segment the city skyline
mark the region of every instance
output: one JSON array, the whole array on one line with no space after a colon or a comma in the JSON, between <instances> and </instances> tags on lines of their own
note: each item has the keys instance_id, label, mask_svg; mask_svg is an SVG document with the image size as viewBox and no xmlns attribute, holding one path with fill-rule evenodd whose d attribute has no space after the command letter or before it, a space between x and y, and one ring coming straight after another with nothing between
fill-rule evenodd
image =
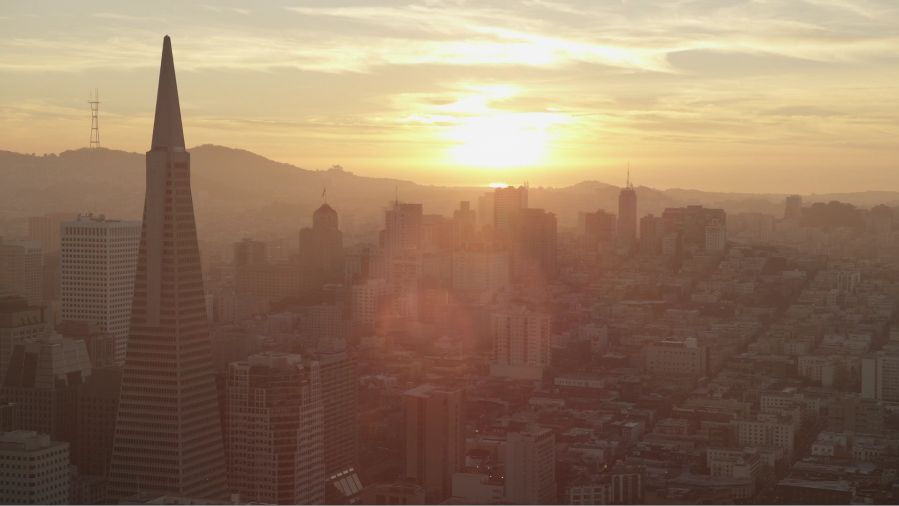
<instances>
[{"instance_id":1,"label":"city skyline","mask_svg":"<svg viewBox=\"0 0 899 506\"><path fill-rule=\"evenodd\" d=\"M241 148L312 170L340 164L361 175L398 177L426 184L483 185L497 181L560 186L586 180L620 181L627 161L633 164L636 182L659 187L687 187L724 191L769 191L786 186L799 193L899 188L896 176L897 121L890 104L898 101L893 65L897 7L882 1L855 3L819 0L806 2L529 2L519 5L432 1L412 4L348 2L337 4L263 2L248 8L234 3L146 6L95 2L86 8L53 3L53 9L39 11L29 4L11 4L0 15L8 58L0 67L0 96L6 112L0 125L7 134L0 148L20 152L56 152L88 145L89 125L88 91L99 87L102 146L139 152L140 134L150 123L146 82L154 63L145 56L162 28L179 40L184 62L183 94L188 112L189 146L212 143ZM54 130L53 139L39 133Z\"/></svg>"},{"instance_id":2,"label":"city skyline","mask_svg":"<svg viewBox=\"0 0 899 506\"><path fill-rule=\"evenodd\" d=\"M891 32L874 30L899 9L878 0L855 3L842 0L626 0L602 2L425 0L412 4L358 0L289 5L265 0L248 8L236 3L120 7L106 0L100 14L60 6L37 24L65 48L16 34L0 42L28 50L0 63L0 100L11 90L44 95L67 79L29 82L49 73L73 79L105 72L130 93L131 112L112 111L111 140L94 94L89 104L90 147L42 156L0 151L0 504L525 504L899 504L899 191L887 191L890 172L875 164L878 191L852 192L848 184L874 184L871 174L847 171L835 153L861 152L892 165L892 117L806 115L808 124L760 119L759 102L731 101L740 85L768 98L795 84L810 104L864 76L812 72L797 61L826 62L830 72L849 64L881 76ZM597 66L635 83L628 98L649 97L656 124L632 112L648 104L638 100L614 113L638 122L628 126L599 111L621 102L589 103L592 91L558 88L594 79ZM739 150L726 152L727 172L708 172L716 146L755 148L742 163L764 165L773 141L803 162L829 157L829 171L742 171ZM587 181L559 188L544 185L604 151L589 135L616 137L619 151L642 153L619 164L617 186L593 168ZM50 144L65 142L76 117L62 109L20 111L0 108L0 129L20 121ZM291 146L311 161L329 150L359 163L311 171L227 146L237 133L246 145ZM83 28L70 22L84 14L111 24L96 31L102 50L83 60L74 57ZM738 54L789 59L789 71L750 73ZM463 95L444 95L459 83L449 69L507 81L464 85ZM678 187L732 185L739 193L652 188L674 173ZM417 159L434 163L417 178L390 173ZM490 178L474 186L438 186L439 176ZM379 117L379 104L411 89L418 94ZM683 53L690 52L711 67L684 73ZM0 13L1 24L34 9L19 3ZM319 21L299 40L291 18ZM840 193L807 194L807 185L838 185ZM693 168L651 165L658 154ZM291 44L314 41L318 61ZM888 105L889 99L870 93L852 99ZM744 23L741 37L713 20ZM113 148L139 138L141 154ZM531 100L550 89L559 106ZM857 38L832 40L815 25ZM400 68L428 78L397 81ZM750 193L753 185L776 185L775 193ZM366 150L392 168L378 173ZM59 59L54 69L43 68L42 52ZM139 112L156 98L150 124ZM152 57L159 66L147 76L143 61ZM764 106L785 108L795 95ZM295 116L305 106L321 116ZM765 82L777 74L797 82ZM733 114L752 112L737 126ZM293 143L295 128L309 133Z\"/></svg>"}]
</instances>

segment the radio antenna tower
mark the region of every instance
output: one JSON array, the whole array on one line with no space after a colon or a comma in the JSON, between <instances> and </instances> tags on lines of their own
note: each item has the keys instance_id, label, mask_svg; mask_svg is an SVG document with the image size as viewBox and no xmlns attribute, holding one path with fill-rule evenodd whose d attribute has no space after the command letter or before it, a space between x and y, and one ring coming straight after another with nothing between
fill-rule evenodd
<instances>
[{"instance_id":1,"label":"radio antenna tower","mask_svg":"<svg viewBox=\"0 0 899 506\"><path fill-rule=\"evenodd\" d=\"M100 102L98 89L95 89L88 103L91 105L91 123L90 148L100 148L99 125L98 120L99 106Z\"/></svg>"}]
</instances>

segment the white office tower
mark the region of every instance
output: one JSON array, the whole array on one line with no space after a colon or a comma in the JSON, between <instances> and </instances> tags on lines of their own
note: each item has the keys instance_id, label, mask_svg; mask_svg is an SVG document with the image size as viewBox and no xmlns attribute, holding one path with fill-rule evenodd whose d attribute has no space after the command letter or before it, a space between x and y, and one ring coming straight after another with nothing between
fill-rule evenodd
<instances>
[{"instance_id":1,"label":"white office tower","mask_svg":"<svg viewBox=\"0 0 899 506\"><path fill-rule=\"evenodd\" d=\"M226 422L226 451L228 488L245 502L268 504L324 504L324 479L323 414L319 362L304 361L300 355L274 352L268 352L251 356L247 361L230 363L227 379Z\"/></svg>"},{"instance_id":2,"label":"white office tower","mask_svg":"<svg viewBox=\"0 0 899 506\"><path fill-rule=\"evenodd\" d=\"M0 434L0 504L68 504L70 487L69 450L69 443L52 441L49 436L31 431L19 430Z\"/></svg>"},{"instance_id":3,"label":"white office tower","mask_svg":"<svg viewBox=\"0 0 899 506\"><path fill-rule=\"evenodd\" d=\"M107 219L103 216L82 215L73 221L65 222L61 225L61 302L62 320L91 322L104 332L114 336L116 362L120 364L124 362L130 320L135 274L140 243L141 225L140 221L124 221Z\"/></svg>"},{"instance_id":4,"label":"white office tower","mask_svg":"<svg viewBox=\"0 0 899 506\"><path fill-rule=\"evenodd\" d=\"M555 441L553 432L549 429L533 427L523 431L507 433L506 443L505 474L506 501L512 504L556 504L555 451Z\"/></svg>"},{"instance_id":5,"label":"white office tower","mask_svg":"<svg viewBox=\"0 0 899 506\"><path fill-rule=\"evenodd\" d=\"M491 375L516 380L540 380L546 367L550 366L551 354L550 315L529 309L525 306L511 306L491 315L491 329L493 341L493 359L491 365Z\"/></svg>"}]
</instances>

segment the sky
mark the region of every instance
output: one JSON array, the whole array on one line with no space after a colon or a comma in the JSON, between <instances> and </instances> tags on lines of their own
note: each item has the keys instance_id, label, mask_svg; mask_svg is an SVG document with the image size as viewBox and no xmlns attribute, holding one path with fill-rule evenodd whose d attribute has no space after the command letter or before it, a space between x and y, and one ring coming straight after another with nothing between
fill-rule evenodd
<instances>
[{"instance_id":1,"label":"sky","mask_svg":"<svg viewBox=\"0 0 899 506\"><path fill-rule=\"evenodd\" d=\"M183 2L0 0L0 149L39 154L87 147L90 134L89 92L99 88L101 145L141 153L149 147L162 37L171 34L187 145L216 144L245 149L308 169L325 169L336 163L360 175L398 177L428 184L480 185L498 181L557 187L591 179L622 185L629 165L634 183L661 188L694 188L719 191L812 192L899 190L899 2L892 0L533 0L316 1Z\"/></svg>"}]
</instances>

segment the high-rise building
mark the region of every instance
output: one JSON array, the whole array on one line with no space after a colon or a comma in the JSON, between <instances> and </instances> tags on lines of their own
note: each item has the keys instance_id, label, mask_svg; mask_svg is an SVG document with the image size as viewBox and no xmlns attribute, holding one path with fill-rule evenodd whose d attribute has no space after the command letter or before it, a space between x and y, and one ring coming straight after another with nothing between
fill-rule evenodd
<instances>
[{"instance_id":1,"label":"high-rise building","mask_svg":"<svg viewBox=\"0 0 899 506\"><path fill-rule=\"evenodd\" d=\"M18 240L12 241L0 238L0 296L18 295L24 298L32 305L41 305L43 301L43 255L40 245L37 241Z\"/></svg>"},{"instance_id":2,"label":"high-rise building","mask_svg":"<svg viewBox=\"0 0 899 506\"><path fill-rule=\"evenodd\" d=\"M334 346L320 346L317 355L320 370L324 424L323 440L324 448L324 468L326 477L334 476L351 469L355 469L357 465L357 409L358 403L355 359L344 349Z\"/></svg>"},{"instance_id":3,"label":"high-rise building","mask_svg":"<svg viewBox=\"0 0 899 506\"><path fill-rule=\"evenodd\" d=\"M265 242L254 240L250 238L245 238L234 244L234 267L238 268L250 266L263 265L268 263L267 247Z\"/></svg>"},{"instance_id":4,"label":"high-rise building","mask_svg":"<svg viewBox=\"0 0 899 506\"><path fill-rule=\"evenodd\" d=\"M185 147L170 38L166 36L164 41L151 149L146 155L147 187L128 344L123 374L109 477L109 494L112 499L126 498L143 490L186 497L222 499L226 494L224 455L220 418L190 182L190 157Z\"/></svg>"},{"instance_id":5,"label":"high-rise building","mask_svg":"<svg viewBox=\"0 0 899 506\"><path fill-rule=\"evenodd\" d=\"M461 469L464 464L465 449L462 418L463 394L461 390L446 388L425 384L409 390L404 393L405 413L405 476L425 488L427 503L440 503L452 494L452 474Z\"/></svg>"},{"instance_id":6,"label":"high-rise building","mask_svg":"<svg viewBox=\"0 0 899 506\"><path fill-rule=\"evenodd\" d=\"M323 417L319 367L317 362L305 362L300 355L270 352L251 356L245 361L230 364L227 377L226 424L226 448L229 489L244 501L271 504L322 504L324 500Z\"/></svg>"},{"instance_id":7,"label":"high-rise building","mask_svg":"<svg viewBox=\"0 0 899 506\"><path fill-rule=\"evenodd\" d=\"M582 231L586 242L589 247L595 248L603 244L608 244L612 242L616 235L617 224L616 223L617 219L616 215L602 210L598 210L594 213L582 213L583 218Z\"/></svg>"},{"instance_id":8,"label":"high-rise building","mask_svg":"<svg viewBox=\"0 0 899 506\"><path fill-rule=\"evenodd\" d=\"M514 220L513 271L518 278L528 281L542 281L555 278L558 272L557 257L557 220L555 215L542 209L533 209L529 208L518 211Z\"/></svg>"},{"instance_id":9,"label":"high-rise building","mask_svg":"<svg viewBox=\"0 0 899 506\"><path fill-rule=\"evenodd\" d=\"M45 318L45 312L44 308L30 305L25 298L14 296L0 297L0 384L5 380L7 367L14 347L28 339L35 338L46 335L48 331L48 324Z\"/></svg>"},{"instance_id":10,"label":"high-rise building","mask_svg":"<svg viewBox=\"0 0 899 506\"><path fill-rule=\"evenodd\" d=\"M46 215L29 217L28 222L28 239L39 242L43 253L43 298L46 302L59 300L60 294L60 259L61 237L61 223L76 219L78 215L74 213L51 213Z\"/></svg>"},{"instance_id":11,"label":"high-rise building","mask_svg":"<svg viewBox=\"0 0 899 506\"><path fill-rule=\"evenodd\" d=\"M507 432L505 450L505 500L512 504L555 504L557 496L555 469L555 437L551 429L535 427L520 431Z\"/></svg>"},{"instance_id":12,"label":"high-rise building","mask_svg":"<svg viewBox=\"0 0 899 506\"><path fill-rule=\"evenodd\" d=\"M517 187L511 186L495 188L493 195L493 218L494 234L497 240L502 242L510 240L514 234L514 229L519 213L523 210L528 208L528 186L523 186Z\"/></svg>"},{"instance_id":13,"label":"high-rise building","mask_svg":"<svg viewBox=\"0 0 899 506\"><path fill-rule=\"evenodd\" d=\"M33 431L19 430L0 434L0 504L69 504L70 480L69 455L69 443L52 441L49 435L37 433Z\"/></svg>"},{"instance_id":14,"label":"high-rise building","mask_svg":"<svg viewBox=\"0 0 899 506\"><path fill-rule=\"evenodd\" d=\"M79 474L103 477L107 476L112 448L122 371L121 367L93 368L90 376L81 388L78 397L76 427L76 435L72 450L72 463L78 466Z\"/></svg>"},{"instance_id":15,"label":"high-rise building","mask_svg":"<svg viewBox=\"0 0 899 506\"><path fill-rule=\"evenodd\" d=\"M270 261L266 243L248 238L234 244L234 265L235 291L238 296L251 298L257 297L268 302L279 301L285 298L298 296L301 290L301 270L292 263L283 261L277 262Z\"/></svg>"},{"instance_id":16,"label":"high-rise building","mask_svg":"<svg viewBox=\"0 0 899 506\"><path fill-rule=\"evenodd\" d=\"M899 353L892 351L882 351L863 358L861 366L861 393L864 398L873 399L888 402L899 402Z\"/></svg>"},{"instance_id":17,"label":"high-rise building","mask_svg":"<svg viewBox=\"0 0 899 506\"><path fill-rule=\"evenodd\" d=\"M477 213L478 225L481 227L494 227L495 209L495 193L491 191L479 196L477 204L478 206Z\"/></svg>"},{"instance_id":18,"label":"high-rise building","mask_svg":"<svg viewBox=\"0 0 899 506\"><path fill-rule=\"evenodd\" d=\"M64 222L61 226L61 317L67 321L84 321L97 325L100 330L114 336L115 344L115 361L120 364L124 361L128 335L138 251L140 246L140 221L107 220L104 216L80 215L75 221Z\"/></svg>"},{"instance_id":19,"label":"high-rise building","mask_svg":"<svg viewBox=\"0 0 899 506\"><path fill-rule=\"evenodd\" d=\"M790 195L785 198L784 216L784 220L797 221L801 218L803 201L801 195Z\"/></svg>"},{"instance_id":20,"label":"high-rise building","mask_svg":"<svg viewBox=\"0 0 899 506\"><path fill-rule=\"evenodd\" d=\"M551 317L547 314L532 310L524 306L512 306L491 315L491 330L493 342L493 356L490 369L493 376L527 380L538 380L542 378L545 368L551 364Z\"/></svg>"},{"instance_id":21,"label":"high-rise building","mask_svg":"<svg viewBox=\"0 0 899 506\"><path fill-rule=\"evenodd\" d=\"M662 215L662 222L663 238L674 238L680 247L689 252L720 251L724 246L727 237L726 224L726 212L721 209L711 209L696 205L679 208L666 208Z\"/></svg>"},{"instance_id":22,"label":"high-rise building","mask_svg":"<svg viewBox=\"0 0 899 506\"><path fill-rule=\"evenodd\" d=\"M314 292L319 292L324 284L342 283L344 279L344 267L343 238L338 223L338 214L329 204L323 203L313 214L313 226L300 229L299 238L299 259L303 267L306 278L306 285Z\"/></svg>"},{"instance_id":23,"label":"high-rise building","mask_svg":"<svg viewBox=\"0 0 899 506\"><path fill-rule=\"evenodd\" d=\"M618 220L617 235L619 243L622 247L629 249L633 247L636 243L637 235L637 193L630 181L628 172L628 180L626 186L622 188L619 194L618 207Z\"/></svg>"},{"instance_id":24,"label":"high-rise building","mask_svg":"<svg viewBox=\"0 0 899 506\"><path fill-rule=\"evenodd\" d=\"M419 251L422 246L422 231L423 209L422 204L403 203L396 201L385 213L385 228L383 234L383 248L389 255L404 251Z\"/></svg>"},{"instance_id":25,"label":"high-rise building","mask_svg":"<svg viewBox=\"0 0 899 506\"><path fill-rule=\"evenodd\" d=\"M453 247L456 248L466 247L476 242L478 229L477 214L471 207L469 201L461 201L459 208L454 211L452 220L453 236Z\"/></svg>"},{"instance_id":26,"label":"high-rise building","mask_svg":"<svg viewBox=\"0 0 899 506\"><path fill-rule=\"evenodd\" d=\"M33 216L28 218L28 236L30 240L39 242L45 255L53 255L60 253L61 241L61 225L62 223L76 219L78 215L74 213L51 213L40 216Z\"/></svg>"},{"instance_id":27,"label":"high-rise building","mask_svg":"<svg viewBox=\"0 0 899 506\"><path fill-rule=\"evenodd\" d=\"M641 252L653 255L661 252L663 228L662 218L649 214L640 219L640 235L639 242Z\"/></svg>"},{"instance_id":28,"label":"high-rise building","mask_svg":"<svg viewBox=\"0 0 899 506\"><path fill-rule=\"evenodd\" d=\"M510 283L510 254L506 251L498 251L490 249L461 249L453 252L451 271L452 288L457 291L468 292L478 292L499 290L508 287Z\"/></svg>"},{"instance_id":29,"label":"high-rise building","mask_svg":"<svg viewBox=\"0 0 899 506\"><path fill-rule=\"evenodd\" d=\"M82 385L91 375L92 369L84 342L55 336L45 336L24 341L14 347L0 391L0 397L16 404L19 428L36 431L50 436L52 440L74 442L76 434L75 428L78 396Z\"/></svg>"}]
</instances>

